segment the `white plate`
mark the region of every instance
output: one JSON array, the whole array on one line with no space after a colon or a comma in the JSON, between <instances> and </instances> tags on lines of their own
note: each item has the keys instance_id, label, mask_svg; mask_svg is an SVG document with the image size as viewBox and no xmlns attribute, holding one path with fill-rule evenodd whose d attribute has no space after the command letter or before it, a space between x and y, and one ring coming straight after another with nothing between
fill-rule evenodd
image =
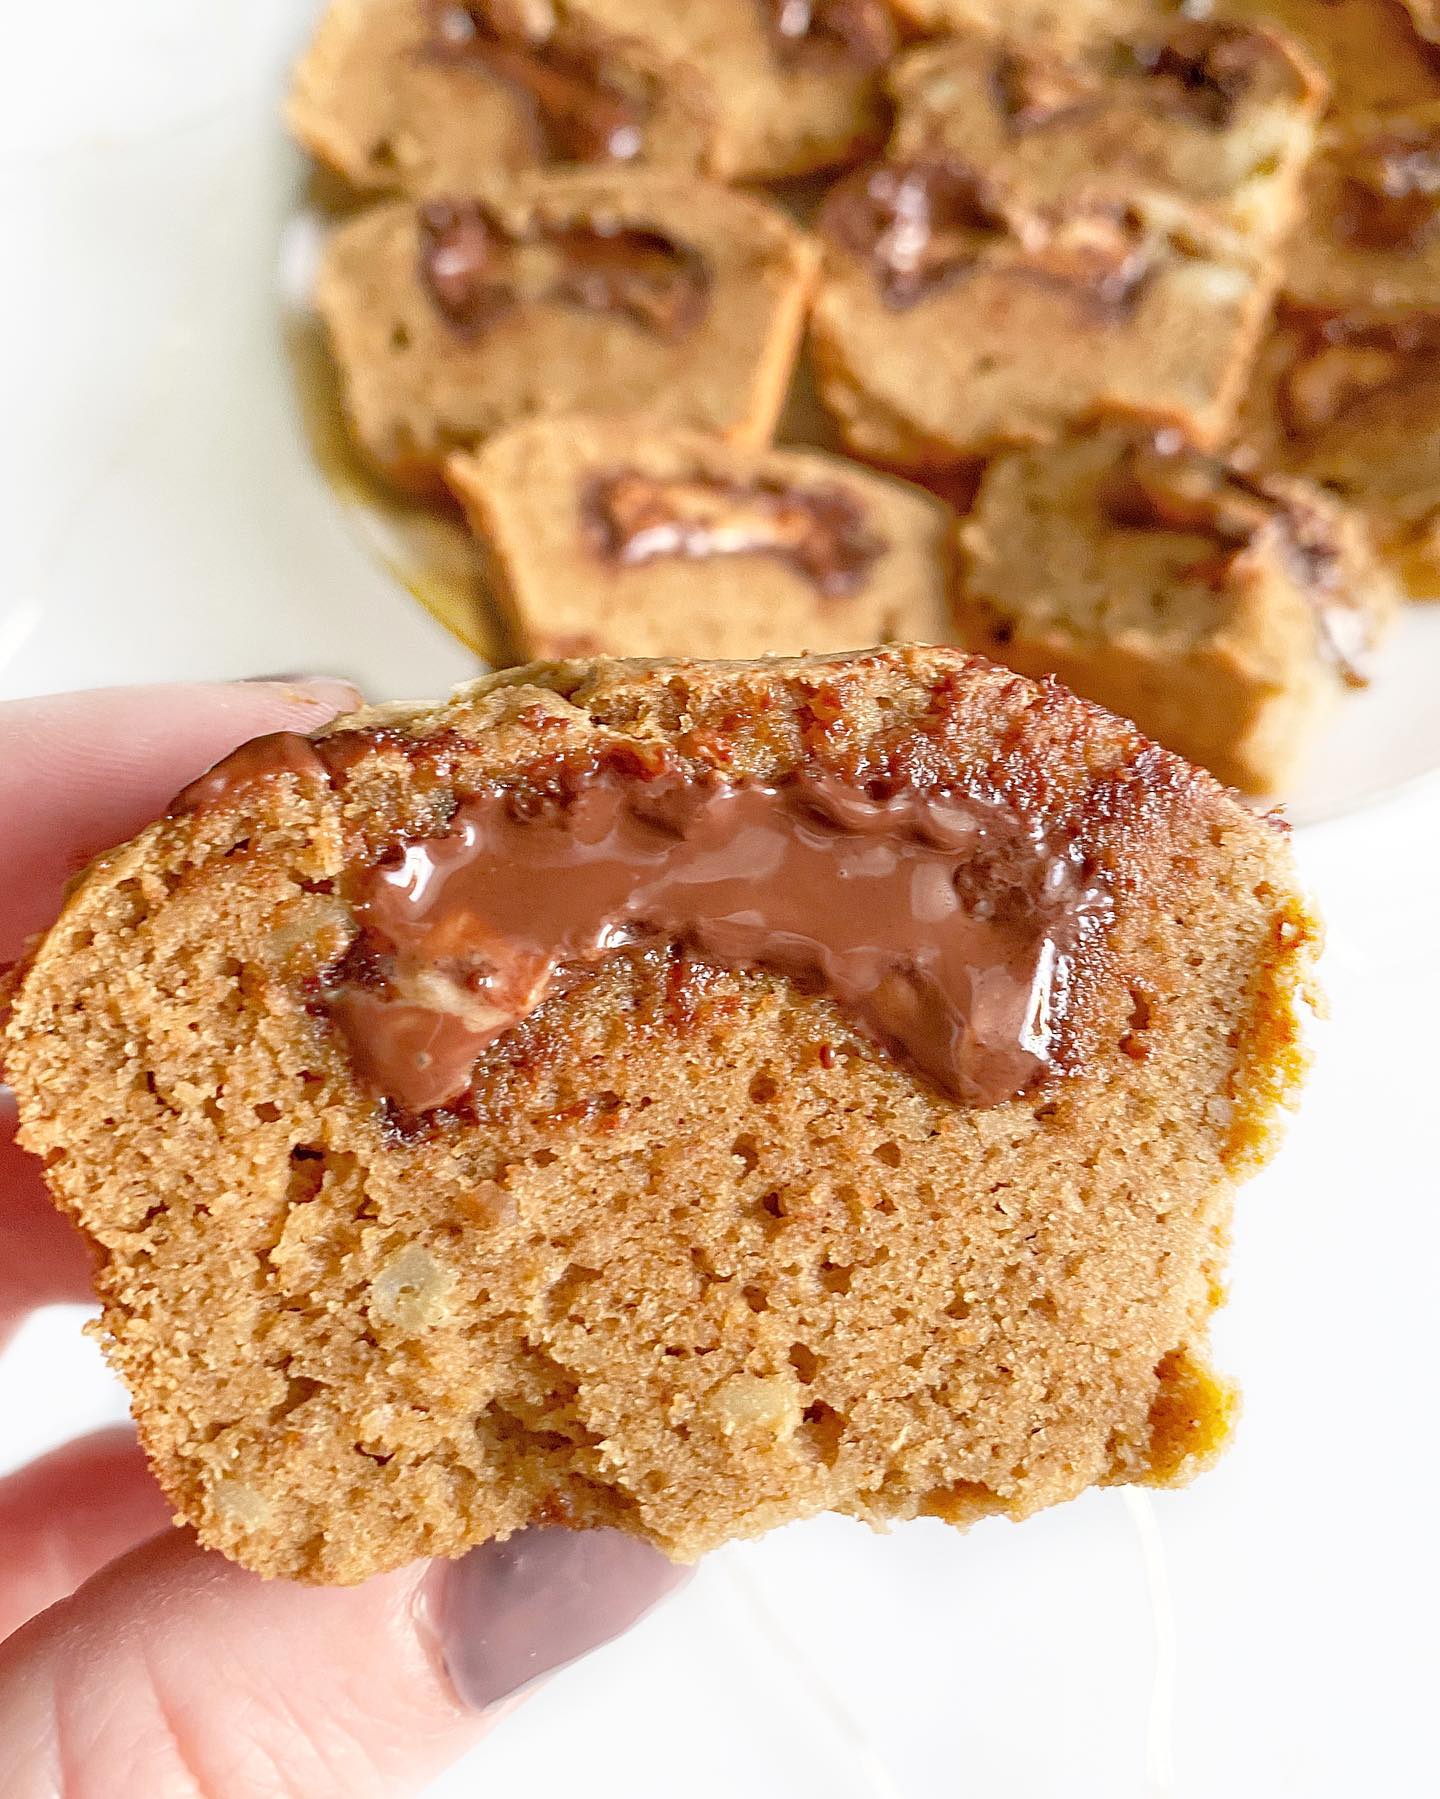
<instances>
[{"instance_id":1,"label":"white plate","mask_svg":"<svg viewBox=\"0 0 1440 1799\"><path fill-rule=\"evenodd\" d=\"M880 1538L828 1519L718 1557L691 1593L616 1649L555 1682L437 1792L526 1791L550 1799L581 1789L597 1799L894 1799L1129 1799L1139 1795L1336 1798L1420 1791L1433 1777L1436 1438L1430 1422L1440 1207L1429 1126L1440 974L1429 945L1440 864L1440 791L1431 783L1400 800L1300 834L1301 857L1331 916L1334 1022L1323 1031L1313 1094L1284 1159L1243 1200L1221 1357L1246 1382L1248 1411L1235 1452L1189 1493L1133 1502L1107 1492L1016 1529L993 1522L963 1538L926 1523ZM189 0L12 8L0 72L0 186L9 278L0 290L6 419L0 476L0 693L15 694L112 681L328 669L355 675L373 696L433 694L474 671L477 660L400 589L373 540L316 473L305 444L279 327L281 254L303 175L277 134L277 94L310 8L277 0L197 7ZM1336 813L1420 779L1439 763L1440 612L1411 612L1372 692L1350 705L1296 802L1307 818ZM0 1463L13 1463L81 1423L118 1411L120 1400L67 1312L37 1318L0 1366Z\"/></svg>"}]
</instances>

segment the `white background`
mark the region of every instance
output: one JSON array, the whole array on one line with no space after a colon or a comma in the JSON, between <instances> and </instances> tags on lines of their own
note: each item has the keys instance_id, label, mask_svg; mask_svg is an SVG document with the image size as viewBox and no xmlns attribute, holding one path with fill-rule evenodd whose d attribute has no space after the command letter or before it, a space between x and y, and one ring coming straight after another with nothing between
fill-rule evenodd
<instances>
[{"instance_id":1,"label":"white background","mask_svg":"<svg viewBox=\"0 0 1440 1799\"><path fill-rule=\"evenodd\" d=\"M927 1522L881 1537L828 1518L713 1557L688 1593L625 1642L556 1680L435 1791L629 1799L1085 1798L1409 1795L1436 1791L1436 1315L1440 1185L1436 1170L1440 783L1410 778L1440 756L1440 639L1434 618L1412 621L1386 675L1303 796L1304 816L1387 782L1409 782L1390 799L1300 831L1296 847L1330 924L1330 1022L1316 1030L1316 1075L1282 1160L1242 1195L1219 1361L1244 1382L1247 1402L1237 1445L1219 1469L1183 1495L1098 1494L1018 1528L992 1521L964 1537ZM471 660L361 549L306 460L276 333L276 247L299 177L276 124L284 68L310 21L310 0L79 0L48 8L7 3L0 77L0 395L0 696L127 680L321 670L352 675L376 698L435 693L472 672ZM123 1408L71 1312L38 1317L0 1364L0 1468Z\"/></svg>"}]
</instances>

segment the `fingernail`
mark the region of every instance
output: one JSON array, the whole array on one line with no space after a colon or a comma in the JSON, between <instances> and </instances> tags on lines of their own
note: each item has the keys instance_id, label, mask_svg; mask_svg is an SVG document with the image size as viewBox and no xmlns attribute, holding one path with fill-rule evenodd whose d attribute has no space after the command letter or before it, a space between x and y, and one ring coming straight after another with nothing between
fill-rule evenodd
<instances>
[{"instance_id":1,"label":"fingernail","mask_svg":"<svg viewBox=\"0 0 1440 1799\"><path fill-rule=\"evenodd\" d=\"M493 1706L624 1632L692 1574L691 1568L673 1565L651 1546L618 1530L533 1528L502 1543L485 1544L452 1563L436 1565L429 1576L428 1611L451 1684L463 1704L479 1711Z\"/></svg>"},{"instance_id":2,"label":"fingernail","mask_svg":"<svg viewBox=\"0 0 1440 1799\"><path fill-rule=\"evenodd\" d=\"M298 673L258 675L242 678L240 684L269 686L280 692L292 694L302 702L326 706L339 711L352 710L364 704L364 696L357 686L345 678Z\"/></svg>"}]
</instances>

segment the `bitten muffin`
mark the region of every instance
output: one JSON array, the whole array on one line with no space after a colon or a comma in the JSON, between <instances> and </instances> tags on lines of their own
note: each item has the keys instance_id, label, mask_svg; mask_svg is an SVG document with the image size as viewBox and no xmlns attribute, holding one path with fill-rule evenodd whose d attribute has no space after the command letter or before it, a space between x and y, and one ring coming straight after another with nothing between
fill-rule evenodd
<instances>
[{"instance_id":1,"label":"bitten muffin","mask_svg":"<svg viewBox=\"0 0 1440 1799\"><path fill-rule=\"evenodd\" d=\"M465 192L476 183L554 163L646 163L686 172L707 166L713 149L714 117L702 73L633 39L611 37L542 0L333 0L295 73L286 114L293 133L314 156L359 188L429 193Z\"/></svg>"},{"instance_id":2,"label":"bitten muffin","mask_svg":"<svg viewBox=\"0 0 1440 1799\"><path fill-rule=\"evenodd\" d=\"M770 437L789 381L814 271L813 247L783 215L756 200L710 184L635 173L620 177L586 174L536 176L471 197L380 206L339 228L327 249L316 297L342 375L344 406L358 445L386 476L401 486L440 491L444 457L528 416L581 410L643 414L654 423L693 425L742 444L762 444Z\"/></svg>"},{"instance_id":3,"label":"bitten muffin","mask_svg":"<svg viewBox=\"0 0 1440 1799\"><path fill-rule=\"evenodd\" d=\"M1310 154L1327 89L1323 77L1292 45L1270 32L1228 22L1180 20L1142 34L1091 42L1068 51L1049 42L971 34L920 47L897 61L887 79L898 112L888 154L898 160L949 155L1046 201L1062 201L1072 192L1159 190L1273 242L1292 222L1299 177Z\"/></svg>"},{"instance_id":4,"label":"bitten muffin","mask_svg":"<svg viewBox=\"0 0 1440 1799\"><path fill-rule=\"evenodd\" d=\"M1414 599L1440 599L1440 311L1313 313L1284 308L1264 340L1237 427L1237 450L1316 481L1366 513L1380 548Z\"/></svg>"},{"instance_id":5,"label":"bitten muffin","mask_svg":"<svg viewBox=\"0 0 1440 1799\"><path fill-rule=\"evenodd\" d=\"M898 36L888 0L702 0L657 5L654 0L573 0L574 11L604 33L653 43L656 53L705 71L719 131L714 164L717 173L736 180L767 180L813 173L873 153L883 143L887 121L880 77Z\"/></svg>"},{"instance_id":6,"label":"bitten muffin","mask_svg":"<svg viewBox=\"0 0 1440 1799\"><path fill-rule=\"evenodd\" d=\"M1315 940L1281 828L1097 708L955 651L896 649L825 661L535 665L482 681L437 708L386 708L340 721L318 739L261 739L186 791L168 817L92 866L12 984L4 1054L27 1145L94 1248L104 1337L163 1488L205 1541L262 1573L340 1582L545 1522L627 1529L681 1558L828 1508L870 1521L1028 1514L1097 1482L1182 1482L1223 1443L1233 1400L1206 1362L1234 1184L1266 1156L1301 1066L1297 1016Z\"/></svg>"},{"instance_id":7,"label":"bitten muffin","mask_svg":"<svg viewBox=\"0 0 1440 1799\"><path fill-rule=\"evenodd\" d=\"M1140 727L1234 786L1263 795L1282 788L1315 732L1346 688L1364 683L1371 653L1394 615L1400 594L1357 515L1311 484L1207 458L1172 441L1112 431L1077 439L1049 453L1014 453L991 464L970 519L963 526L957 621L961 641L1032 675L1052 673L1081 693L1134 719Z\"/></svg>"},{"instance_id":8,"label":"bitten muffin","mask_svg":"<svg viewBox=\"0 0 1440 1799\"><path fill-rule=\"evenodd\" d=\"M1192 210L1155 195L1080 194L1040 207L962 163L940 159L884 163L854 174L830 194L820 217L827 259L811 323L817 385L851 449L897 468L941 467L1006 445L1051 440L1078 419L1114 411L1180 427L1199 442L1215 442L1227 432L1274 287L1271 261Z\"/></svg>"},{"instance_id":9,"label":"bitten muffin","mask_svg":"<svg viewBox=\"0 0 1440 1799\"><path fill-rule=\"evenodd\" d=\"M1286 297L1296 305L1324 311L1440 307L1440 105L1374 117L1331 130L1308 171L1303 194L1303 221L1287 251L1283 283Z\"/></svg>"},{"instance_id":10,"label":"bitten muffin","mask_svg":"<svg viewBox=\"0 0 1440 1799\"><path fill-rule=\"evenodd\" d=\"M886 641L942 642L951 635L948 589L953 513L927 493L818 452L782 449L744 453L693 431L639 432L624 421L577 419L521 425L492 441L478 456L452 457L446 473L482 545L519 654L524 658L585 655L742 657L855 648Z\"/></svg>"}]
</instances>

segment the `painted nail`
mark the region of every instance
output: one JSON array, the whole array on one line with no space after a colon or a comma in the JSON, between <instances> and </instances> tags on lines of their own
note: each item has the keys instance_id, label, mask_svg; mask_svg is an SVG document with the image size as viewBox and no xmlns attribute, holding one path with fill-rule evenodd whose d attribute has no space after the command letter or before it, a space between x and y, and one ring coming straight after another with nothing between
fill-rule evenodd
<instances>
[{"instance_id":1,"label":"painted nail","mask_svg":"<svg viewBox=\"0 0 1440 1799\"><path fill-rule=\"evenodd\" d=\"M504 1542L484 1545L451 1564L437 1564L428 1578L427 1609L450 1681L462 1704L477 1710L488 1709L624 1632L691 1576L691 1568L673 1565L651 1546L620 1531L531 1528Z\"/></svg>"}]
</instances>

